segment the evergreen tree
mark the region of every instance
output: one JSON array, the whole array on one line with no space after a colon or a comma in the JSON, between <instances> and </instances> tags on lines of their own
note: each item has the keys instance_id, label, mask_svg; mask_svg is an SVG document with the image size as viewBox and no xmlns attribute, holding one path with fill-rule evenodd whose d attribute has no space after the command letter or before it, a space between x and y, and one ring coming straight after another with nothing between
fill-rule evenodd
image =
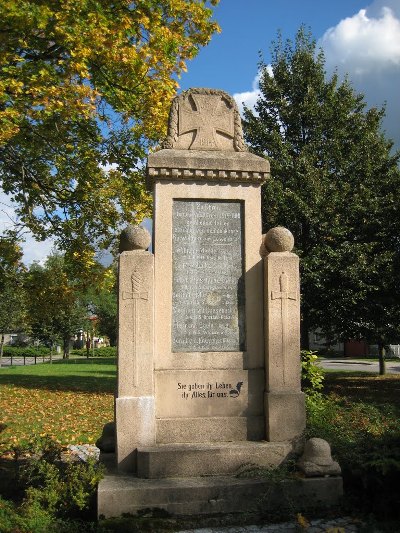
<instances>
[{"instance_id":1,"label":"evergreen tree","mask_svg":"<svg viewBox=\"0 0 400 533\"><path fill-rule=\"evenodd\" d=\"M265 231L277 225L287 226L294 233L296 250L301 258L302 332L302 346L308 348L308 332L320 327L328 339L364 338L381 346L400 338L400 300L399 239L400 221L397 197L400 188L399 153L392 153L392 143L380 132L384 109L367 109L363 95L355 93L348 79L340 82L336 73L328 79L324 67L324 53L316 49L315 39L302 26L296 34L295 42L278 40L273 44L271 66L260 63L260 95L253 111L245 108L244 129L246 139L254 152L270 159L272 178L263 186L262 197L263 227Z\"/></svg>"}]
</instances>

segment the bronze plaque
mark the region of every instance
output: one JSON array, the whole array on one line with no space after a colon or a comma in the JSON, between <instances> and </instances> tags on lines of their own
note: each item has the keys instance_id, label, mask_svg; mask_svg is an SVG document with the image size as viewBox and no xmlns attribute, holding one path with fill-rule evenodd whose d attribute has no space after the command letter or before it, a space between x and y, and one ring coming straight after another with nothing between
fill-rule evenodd
<instances>
[{"instance_id":1,"label":"bronze plaque","mask_svg":"<svg viewBox=\"0 0 400 533\"><path fill-rule=\"evenodd\" d=\"M173 203L172 246L173 276L172 299L172 352L204 352L241 351L245 350L243 251L243 219L241 202L176 200Z\"/></svg>"}]
</instances>

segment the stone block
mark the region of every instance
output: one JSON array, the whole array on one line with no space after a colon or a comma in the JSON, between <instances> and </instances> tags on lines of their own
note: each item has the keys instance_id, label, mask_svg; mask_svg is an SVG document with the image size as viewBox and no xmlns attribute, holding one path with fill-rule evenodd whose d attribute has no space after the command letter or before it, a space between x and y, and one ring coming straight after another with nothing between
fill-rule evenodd
<instances>
[{"instance_id":1,"label":"stone block","mask_svg":"<svg viewBox=\"0 0 400 533\"><path fill-rule=\"evenodd\" d=\"M229 442L233 441L254 440L263 440L265 437L264 415L252 417L248 416L244 417L223 417L173 418L157 419L156 424L157 444L184 443Z\"/></svg>"},{"instance_id":2,"label":"stone block","mask_svg":"<svg viewBox=\"0 0 400 533\"><path fill-rule=\"evenodd\" d=\"M279 442L292 439L301 435L305 428L306 422L305 400L303 392L271 392L265 394L265 399L266 437L268 441L275 442Z\"/></svg>"},{"instance_id":3,"label":"stone block","mask_svg":"<svg viewBox=\"0 0 400 533\"><path fill-rule=\"evenodd\" d=\"M141 250L123 251L119 257L118 335L118 396L149 396L154 394L153 365L153 294L154 257L151 253Z\"/></svg>"},{"instance_id":4,"label":"stone block","mask_svg":"<svg viewBox=\"0 0 400 533\"><path fill-rule=\"evenodd\" d=\"M117 398L115 402L115 412L117 432L116 445L116 450L118 469L125 472L136 472L137 466L137 454L136 450L138 446L151 445L155 443L155 412L154 397L149 396L147 397L125 397Z\"/></svg>"},{"instance_id":5,"label":"stone block","mask_svg":"<svg viewBox=\"0 0 400 533\"><path fill-rule=\"evenodd\" d=\"M138 477L153 479L171 477L193 477L234 473L241 467L245 465L255 465L267 468L279 466L286 459L292 451L292 447L289 442L284 443L250 442L243 441L231 443L217 443L169 445L150 447L140 447L137 452L138 462Z\"/></svg>"},{"instance_id":6,"label":"stone block","mask_svg":"<svg viewBox=\"0 0 400 533\"><path fill-rule=\"evenodd\" d=\"M108 475L99 483L98 498L98 517L112 518L120 516L125 513L135 515L146 509L161 509L172 515L210 515L222 513L258 513L288 508L292 513L338 505L343 494L343 486L341 477L288 480L272 485L270 481L263 479L244 479L228 476L200 477L196 478L142 479L120 475Z\"/></svg>"}]
</instances>

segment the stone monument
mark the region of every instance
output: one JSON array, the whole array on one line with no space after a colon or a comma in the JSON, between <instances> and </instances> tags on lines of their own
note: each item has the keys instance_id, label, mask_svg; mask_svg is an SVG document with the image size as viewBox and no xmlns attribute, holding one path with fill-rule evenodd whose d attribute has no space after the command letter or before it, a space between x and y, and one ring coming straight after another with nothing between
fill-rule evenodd
<instances>
[{"instance_id":1,"label":"stone monument","mask_svg":"<svg viewBox=\"0 0 400 533\"><path fill-rule=\"evenodd\" d=\"M116 433L116 463L120 474L101 483L99 489L99 514L115 516L124 512L134 513L145 507L158 507L177 514L232 512L243 508L243 494L257 494L263 486L231 477L239 468L248 463L263 467L277 466L292 454L305 426L305 407L300 385L300 305L298 257L292 253L293 237L286 228L273 228L262 240L261 219L261 185L269 176L269 161L248 152L243 141L240 117L234 99L222 91L207 89L190 89L174 99L171 108L167 138L162 148L148 157L148 185L154 193L154 220L153 253L146 251L150 243L141 230L128 230L121 240L119 267L119 301L118 386L115 409ZM309 478L308 491L318 481Z\"/></svg>"}]
</instances>

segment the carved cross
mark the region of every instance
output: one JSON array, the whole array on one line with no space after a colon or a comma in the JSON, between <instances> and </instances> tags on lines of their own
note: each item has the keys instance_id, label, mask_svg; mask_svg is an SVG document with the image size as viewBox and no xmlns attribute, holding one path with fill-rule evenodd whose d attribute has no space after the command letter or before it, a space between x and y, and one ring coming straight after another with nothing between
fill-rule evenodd
<instances>
[{"instance_id":1,"label":"carved cross","mask_svg":"<svg viewBox=\"0 0 400 533\"><path fill-rule=\"evenodd\" d=\"M181 103L179 107L179 135L195 130L195 137L189 149L198 150L217 150L222 148L218 144L216 133L218 131L227 135L233 139L234 133L233 109L228 108L220 95L190 94L197 110L193 110L189 102Z\"/></svg>"},{"instance_id":2,"label":"carved cross","mask_svg":"<svg viewBox=\"0 0 400 533\"><path fill-rule=\"evenodd\" d=\"M139 300L148 300L148 292L141 292L140 290L142 282L142 279L139 273L135 270L131 276L132 292L122 291L122 300L132 299L133 301L132 311L133 319L133 355L133 385L137 386L138 382L137 369L137 341L139 326L139 319L137 305Z\"/></svg>"},{"instance_id":3,"label":"carved cross","mask_svg":"<svg viewBox=\"0 0 400 533\"><path fill-rule=\"evenodd\" d=\"M295 292L289 292L288 287L288 277L286 273L282 272L279 279L280 291L271 291L271 300L280 299L281 301L281 331L282 335L281 340L282 357L283 379L283 383L285 383L285 377L286 357L288 345L288 337L287 333L288 321L288 301L290 300L297 301L297 296Z\"/></svg>"}]
</instances>

